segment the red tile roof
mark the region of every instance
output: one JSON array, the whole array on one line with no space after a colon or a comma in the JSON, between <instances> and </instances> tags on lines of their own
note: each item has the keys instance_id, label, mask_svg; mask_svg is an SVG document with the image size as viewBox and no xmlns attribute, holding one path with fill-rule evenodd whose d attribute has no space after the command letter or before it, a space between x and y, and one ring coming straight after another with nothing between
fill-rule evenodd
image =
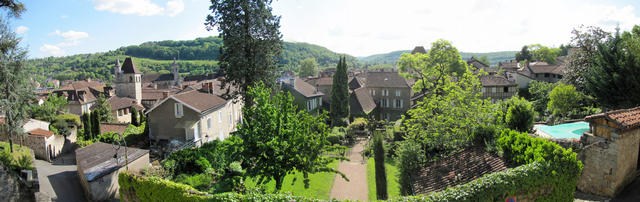
<instances>
[{"instance_id":1,"label":"red tile roof","mask_svg":"<svg viewBox=\"0 0 640 202\"><path fill-rule=\"evenodd\" d=\"M103 134L109 132L115 132L119 134L123 134L129 124L110 123L100 123L100 127L102 135Z\"/></svg>"},{"instance_id":2,"label":"red tile roof","mask_svg":"<svg viewBox=\"0 0 640 202\"><path fill-rule=\"evenodd\" d=\"M623 109L606 112L585 117L585 121L589 122L594 120L603 118L610 121L614 122L616 125L620 126L620 129L628 129L640 127L640 106L635 108L627 109Z\"/></svg>"},{"instance_id":3,"label":"red tile roof","mask_svg":"<svg viewBox=\"0 0 640 202\"><path fill-rule=\"evenodd\" d=\"M415 177L415 180L413 185L415 194L426 194L443 190L449 187L467 183L490 173L503 171L507 169L505 162L499 157L488 152L482 147L473 147L458 152L451 155L447 158L443 158L427 167L423 168Z\"/></svg>"},{"instance_id":4,"label":"red tile roof","mask_svg":"<svg viewBox=\"0 0 640 202\"><path fill-rule=\"evenodd\" d=\"M39 128L37 128L27 132L30 135L39 137L43 137L47 138L52 136L55 134L51 131L46 130Z\"/></svg>"}]
</instances>

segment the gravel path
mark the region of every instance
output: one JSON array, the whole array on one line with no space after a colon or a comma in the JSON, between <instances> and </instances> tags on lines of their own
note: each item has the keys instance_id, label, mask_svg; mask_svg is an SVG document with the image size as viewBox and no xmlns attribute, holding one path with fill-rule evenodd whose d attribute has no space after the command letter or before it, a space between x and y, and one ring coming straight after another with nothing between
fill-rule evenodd
<instances>
[{"instance_id":1,"label":"gravel path","mask_svg":"<svg viewBox=\"0 0 640 202\"><path fill-rule=\"evenodd\" d=\"M332 189L331 188L330 198L346 200L354 200L367 201L368 197L368 191L366 163L363 159L361 153L364 149L365 140L361 140L351 148L350 155L347 157L351 160L340 162L338 169L341 172L345 174L350 181L348 182L339 175L336 175Z\"/></svg>"}]
</instances>

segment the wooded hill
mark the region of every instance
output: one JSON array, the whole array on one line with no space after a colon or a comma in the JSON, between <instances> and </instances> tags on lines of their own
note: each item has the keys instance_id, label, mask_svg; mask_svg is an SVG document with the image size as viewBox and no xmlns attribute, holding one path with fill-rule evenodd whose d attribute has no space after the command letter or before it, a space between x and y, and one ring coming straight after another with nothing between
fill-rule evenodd
<instances>
[{"instance_id":1,"label":"wooded hill","mask_svg":"<svg viewBox=\"0 0 640 202\"><path fill-rule=\"evenodd\" d=\"M145 73L169 73L170 67L173 62L173 58L177 58L181 73L200 74L206 72L214 72L218 70L218 58L222 44L222 39L218 37L206 37L193 40L173 41L172 40L148 42L137 45L123 47L107 52L35 59L29 59L27 68L37 81L42 81L49 77L60 80L72 79L79 80L88 78L101 79L109 82L113 73L113 66L118 58L122 61L127 57L132 57L137 67ZM357 58L349 55L336 53L324 47L306 43L283 42L283 49L280 60L280 70L294 70L301 60L310 57L315 58L321 68L335 67L338 62L340 56L345 56L349 67L359 67L360 63Z\"/></svg>"},{"instance_id":2,"label":"wooded hill","mask_svg":"<svg viewBox=\"0 0 640 202\"><path fill-rule=\"evenodd\" d=\"M395 51L387 53L381 54L377 54L369 56L359 58L360 62L367 64L373 65L378 64L395 64L403 53L410 53L412 50L398 50L400 51ZM489 65L497 65L499 61L513 60L515 55L519 51L502 51L498 52L480 53L460 52L463 60L467 60L473 56L480 57L487 56L491 64Z\"/></svg>"}]
</instances>

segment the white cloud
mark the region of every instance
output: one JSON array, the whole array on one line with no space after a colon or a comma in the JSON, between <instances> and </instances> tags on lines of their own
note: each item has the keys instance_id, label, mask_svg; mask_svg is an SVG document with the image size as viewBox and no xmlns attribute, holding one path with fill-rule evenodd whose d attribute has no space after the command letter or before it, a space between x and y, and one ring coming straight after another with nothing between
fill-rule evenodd
<instances>
[{"instance_id":1,"label":"white cloud","mask_svg":"<svg viewBox=\"0 0 640 202\"><path fill-rule=\"evenodd\" d=\"M166 3L165 7L160 6L154 3L149 0L93 0L95 9L101 11L106 11L114 13L129 15L132 14L140 16L146 16L163 15L174 16L180 13L184 10L184 4L183 0L170 0Z\"/></svg>"},{"instance_id":2,"label":"white cloud","mask_svg":"<svg viewBox=\"0 0 640 202\"><path fill-rule=\"evenodd\" d=\"M568 43L571 38L571 30L582 25L592 25L599 26L608 31L613 31L618 22L622 30L629 30L640 21L638 9L631 5L618 5L614 2L602 1L597 2L576 0L559 1L555 0L539 0L535 1L521 0L470 0L463 3L456 1L409 0L391 4L382 0L358 0L348 1L334 0L308 1L282 0L273 2L274 13L281 16L281 31L285 40L293 39L321 45L335 51L361 56L400 50L409 50L418 45L429 47L431 42L441 38L451 41L459 50L467 52L481 52L511 50L518 50L524 45L538 43L549 46L557 46Z\"/></svg>"},{"instance_id":3,"label":"white cloud","mask_svg":"<svg viewBox=\"0 0 640 202\"><path fill-rule=\"evenodd\" d=\"M40 51L41 51L47 55L45 56L61 56L65 54L64 50L54 45L46 44L45 44L44 45L40 47Z\"/></svg>"},{"instance_id":4,"label":"white cloud","mask_svg":"<svg viewBox=\"0 0 640 202\"><path fill-rule=\"evenodd\" d=\"M80 32L72 30L70 30L66 32L62 32L58 30L57 30L51 34L57 35L65 39L65 40L74 41L84 38L90 37L88 36L90 35L86 32Z\"/></svg>"},{"instance_id":5,"label":"white cloud","mask_svg":"<svg viewBox=\"0 0 640 202\"><path fill-rule=\"evenodd\" d=\"M69 17L67 15L63 15L59 17L63 19L65 19Z\"/></svg>"},{"instance_id":6,"label":"white cloud","mask_svg":"<svg viewBox=\"0 0 640 202\"><path fill-rule=\"evenodd\" d=\"M15 30L16 33L18 34L22 34L26 33L29 29L28 27L24 26L18 26Z\"/></svg>"}]
</instances>

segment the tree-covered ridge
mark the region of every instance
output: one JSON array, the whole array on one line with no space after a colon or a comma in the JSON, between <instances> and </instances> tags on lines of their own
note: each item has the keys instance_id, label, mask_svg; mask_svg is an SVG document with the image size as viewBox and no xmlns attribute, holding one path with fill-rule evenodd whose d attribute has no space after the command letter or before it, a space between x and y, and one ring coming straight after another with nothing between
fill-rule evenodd
<instances>
[{"instance_id":1,"label":"tree-covered ridge","mask_svg":"<svg viewBox=\"0 0 640 202\"><path fill-rule=\"evenodd\" d=\"M489 59L491 65L497 65L501 61L513 60L515 54L519 51L501 51L497 52L479 53L463 52L459 52L463 60L467 60L473 56L477 58L485 56ZM365 57L359 57L360 62L367 64L395 64L403 53L411 53L411 50L402 50L398 51L394 51L389 53L382 54L378 54Z\"/></svg>"},{"instance_id":2,"label":"tree-covered ridge","mask_svg":"<svg viewBox=\"0 0 640 202\"><path fill-rule=\"evenodd\" d=\"M117 59L122 60L130 55L139 69L146 73L169 73L174 57L180 65L180 72L185 73L198 74L218 71L218 59L223 40L218 37L206 37L193 40L174 41L170 40L146 42L139 45L133 45L106 52L58 57L52 57L28 60L28 70L37 81L42 81L49 77L60 80L74 79L79 80L89 78L110 80L113 73L113 65ZM349 67L359 67L359 61L355 57L344 54L336 53L324 47L307 43L283 42L283 50L279 62L280 70L293 70L306 58L315 58L321 68L335 67L339 60L339 56L345 56Z\"/></svg>"}]
</instances>

